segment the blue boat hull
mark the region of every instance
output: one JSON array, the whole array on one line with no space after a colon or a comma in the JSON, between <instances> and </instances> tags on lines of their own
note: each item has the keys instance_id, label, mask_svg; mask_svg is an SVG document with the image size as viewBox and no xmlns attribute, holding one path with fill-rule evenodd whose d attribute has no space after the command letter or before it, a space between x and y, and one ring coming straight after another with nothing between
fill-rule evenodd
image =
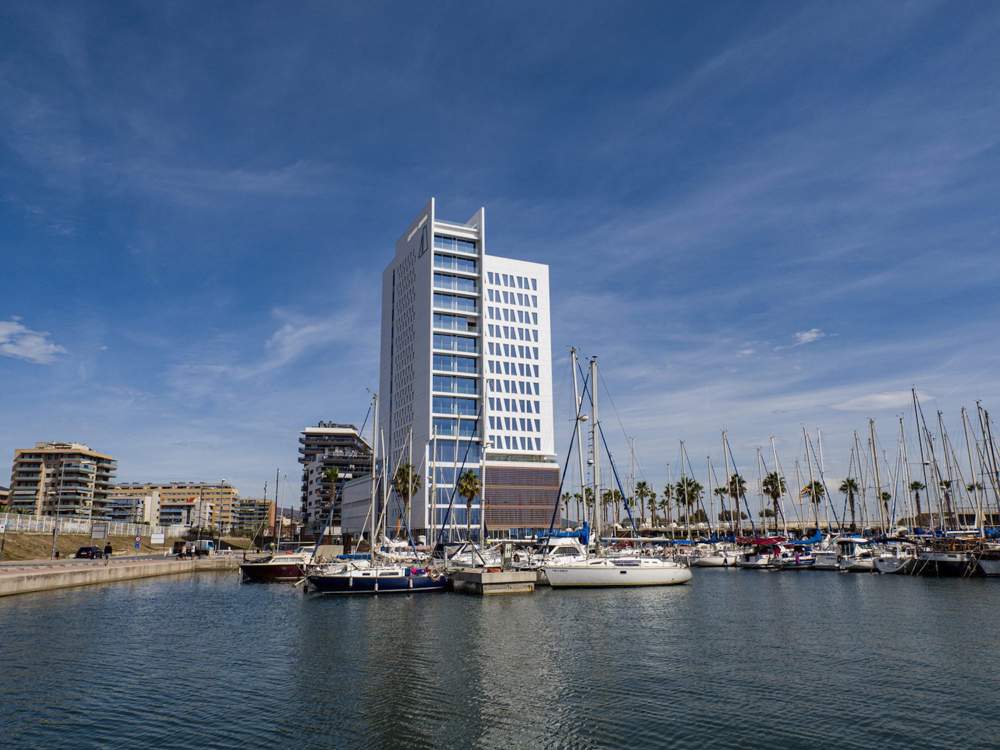
<instances>
[{"instance_id":1,"label":"blue boat hull","mask_svg":"<svg viewBox=\"0 0 1000 750\"><path fill-rule=\"evenodd\" d=\"M433 578L427 575L416 575L374 577L343 575L318 575L308 576L308 583L311 590L325 594L359 594L418 593L444 591L448 583L447 578L443 577Z\"/></svg>"}]
</instances>

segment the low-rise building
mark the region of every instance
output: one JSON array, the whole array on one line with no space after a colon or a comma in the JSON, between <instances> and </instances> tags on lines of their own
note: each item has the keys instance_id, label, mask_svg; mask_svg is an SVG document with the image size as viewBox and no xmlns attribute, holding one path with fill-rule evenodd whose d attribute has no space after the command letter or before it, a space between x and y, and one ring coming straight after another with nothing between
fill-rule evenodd
<instances>
[{"instance_id":1,"label":"low-rise building","mask_svg":"<svg viewBox=\"0 0 1000 750\"><path fill-rule=\"evenodd\" d=\"M116 460L110 456L100 453L81 443L61 442L39 442L32 448L16 449L12 468L9 503L12 510L36 515L55 516L74 516L107 521L106 508L116 468Z\"/></svg>"},{"instance_id":2,"label":"low-rise building","mask_svg":"<svg viewBox=\"0 0 1000 750\"><path fill-rule=\"evenodd\" d=\"M114 522L141 524L159 524L160 512L160 499L158 490L148 494L132 493L122 493L118 491L114 491L109 495L107 519Z\"/></svg>"},{"instance_id":3,"label":"low-rise building","mask_svg":"<svg viewBox=\"0 0 1000 750\"><path fill-rule=\"evenodd\" d=\"M0 508L6 511L9 498L9 488L0 485Z\"/></svg>"},{"instance_id":4,"label":"low-rise building","mask_svg":"<svg viewBox=\"0 0 1000 750\"><path fill-rule=\"evenodd\" d=\"M175 504L171 507L183 507L183 501L196 500L211 505L212 524L220 525L222 531L228 531L233 527L236 509L239 499L239 492L234 486L224 483L184 482L172 482L168 483L124 483L114 486L112 494L119 496L147 496L157 492L161 509L167 504ZM169 525L174 521L164 521L161 517L158 522L162 525ZM199 518L204 519L204 512Z\"/></svg>"},{"instance_id":5,"label":"low-rise building","mask_svg":"<svg viewBox=\"0 0 1000 750\"><path fill-rule=\"evenodd\" d=\"M215 510L212 502L194 497L161 499L159 513L159 526L185 526L193 528L212 529L216 528Z\"/></svg>"}]
</instances>

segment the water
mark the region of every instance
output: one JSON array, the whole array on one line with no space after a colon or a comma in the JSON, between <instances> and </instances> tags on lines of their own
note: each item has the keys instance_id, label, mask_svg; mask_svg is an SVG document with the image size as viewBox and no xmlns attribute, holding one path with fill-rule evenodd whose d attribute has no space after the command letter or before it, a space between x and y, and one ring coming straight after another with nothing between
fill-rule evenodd
<instances>
[{"instance_id":1,"label":"water","mask_svg":"<svg viewBox=\"0 0 1000 750\"><path fill-rule=\"evenodd\" d=\"M239 585L231 574L203 574L0 599L0 735L2 748L391 748L817 747L996 748L1000 702L999 581L918 579L889 576L696 570L692 586L627 591L539 591L532 595L484 599L450 594L369 598L308 598L290 586Z\"/></svg>"}]
</instances>

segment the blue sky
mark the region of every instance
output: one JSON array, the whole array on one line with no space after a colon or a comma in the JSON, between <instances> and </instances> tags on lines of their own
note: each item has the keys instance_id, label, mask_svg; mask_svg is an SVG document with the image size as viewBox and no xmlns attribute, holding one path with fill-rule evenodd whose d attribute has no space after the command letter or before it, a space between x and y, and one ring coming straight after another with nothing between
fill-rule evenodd
<instances>
[{"instance_id":1,"label":"blue sky","mask_svg":"<svg viewBox=\"0 0 1000 750\"><path fill-rule=\"evenodd\" d=\"M293 3L11 3L0 11L0 240L4 281L0 304L0 457L42 439L79 440L117 456L122 480L228 480L257 495L279 465L295 485L297 432L319 418L360 422L377 372L378 279L399 234L432 194L446 216L463 219L485 204L493 252L551 264L559 446L566 445L569 367L558 367L571 343L600 358L617 411L607 411L609 437L621 448L617 416L635 439L642 475L659 488L683 438L699 467L726 427L747 475L756 448L775 434L787 470L801 450L800 427L823 428L829 474L844 473L851 430L877 419L886 445L916 383L930 412L943 408L957 433L957 408L981 398L1000 409L997 341L1000 216L1000 8L991 3Z\"/></svg>"}]
</instances>

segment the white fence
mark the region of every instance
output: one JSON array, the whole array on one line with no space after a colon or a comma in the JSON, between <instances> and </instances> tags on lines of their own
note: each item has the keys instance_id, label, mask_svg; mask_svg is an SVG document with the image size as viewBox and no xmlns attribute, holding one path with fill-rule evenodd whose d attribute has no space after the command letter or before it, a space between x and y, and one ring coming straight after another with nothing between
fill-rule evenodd
<instances>
[{"instance_id":1,"label":"white fence","mask_svg":"<svg viewBox=\"0 0 1000 750\"><path fill-rule=\"evenodd\" d=\"M42 516L42 517L10 513L0 513L0 524L4 525L7 532L36 533L40 534L51 533L57 526L62 533L82 534L90 535L92 522L86 519L64 517ZM182 536L188 531L188 526L176 525L164 527L156 525L95 521L92 523L106 523L108 536L138 536L147 537L154 533L164 533L165 537Z\"/></svg>"}]
</instances>

